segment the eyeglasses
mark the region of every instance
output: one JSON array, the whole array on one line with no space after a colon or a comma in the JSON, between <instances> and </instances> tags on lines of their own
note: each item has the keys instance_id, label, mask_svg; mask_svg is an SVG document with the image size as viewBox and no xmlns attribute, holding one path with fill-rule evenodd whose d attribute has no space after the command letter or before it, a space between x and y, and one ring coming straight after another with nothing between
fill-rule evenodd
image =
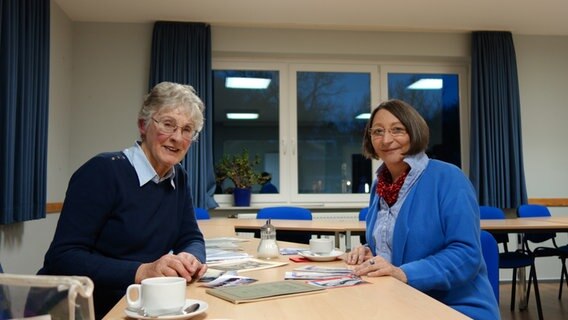
<instances>
[{"instance_id":1,"label":"eyeglasses","mask_svg":"<svg viewBox=\"0 0 568 320\"><path fill-rule=\"evenodd\" d=\"M156 123L157 129L161 132L165 134L174 134L178 128L180 128L182 137L186 140L194 140L197 138L198 132L193 130L190 126L186 126L182 127L178 126L175 121L169 119L161 120L162 121L157 120L152 117L151 119Z\"/></svg>"},{"instance_id":2,"label":"eyeglasses","mask_svg":"<svg viewBox=\"0 0 568 320\"><path fill-rule=\"evenodd\" d=\"M405 135L407 132L405 128L401 127L394 127L389 129L379 128L373 128L369 129L369 133L372 137L377 138L381 138L385 136L386 132L390 133L391 136L395 137L399 137Z\"/></svg>"}]
</instances>

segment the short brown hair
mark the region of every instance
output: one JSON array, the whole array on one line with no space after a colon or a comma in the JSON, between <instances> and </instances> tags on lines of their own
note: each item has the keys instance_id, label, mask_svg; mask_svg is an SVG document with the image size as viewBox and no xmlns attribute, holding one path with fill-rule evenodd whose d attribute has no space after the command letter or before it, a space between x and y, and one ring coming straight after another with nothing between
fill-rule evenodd
<instances>
[{"instance_id":1,"label":"short brown hair","mask_svg":"<svg viewBox=\"0 0 568 320\"><path fill-rule=\"evenodd\" d=\"M429 128L423 117L419 114L417 110L407 103L403 101L394 99L381 103L378 107L373 110L365 128L363 139L362 150L363 155L368 158L379 159L372 144L372 138L370 134L370 131L373 120L378 111L383 109L391 113L402 123L410 137L410 147L405 155L414 155L426 150L429 142Z\"/></svg>"}]
</instances>

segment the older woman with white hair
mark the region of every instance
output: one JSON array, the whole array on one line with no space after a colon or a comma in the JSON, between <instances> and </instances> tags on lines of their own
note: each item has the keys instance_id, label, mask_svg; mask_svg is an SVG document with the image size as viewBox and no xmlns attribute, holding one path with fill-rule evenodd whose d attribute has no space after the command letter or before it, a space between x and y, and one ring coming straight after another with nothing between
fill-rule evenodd
<instances>
[{"instance_id":1,"label":"older woman with white hair","mask_svg":"<svg viewBox=\"0 0 568 320\"><path fill-rule=\"evenodd\" d=\"M53 241L45 257L44 265L38 274L63 275L82 275L90 277L95 283L94 300L97 319L105 315L124 294L128 285L141 282L144 278L160 276L177 276L185 278L189 282L202 276L207 269L203 236L196 222L187 174L179 164L184 157L203 126L203 104L191 86L167 82L162 82L154 87L146 97L138 116L140 139L131 147L119 152L102 153L89 160L74 173L70 181Z\"/></svg>"}]
</instances>

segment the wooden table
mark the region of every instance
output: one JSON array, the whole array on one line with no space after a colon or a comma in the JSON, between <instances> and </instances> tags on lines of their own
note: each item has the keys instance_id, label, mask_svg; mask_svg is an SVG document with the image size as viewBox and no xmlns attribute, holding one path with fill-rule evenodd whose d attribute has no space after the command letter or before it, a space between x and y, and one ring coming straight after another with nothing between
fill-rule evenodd
<instances>
[{"instance_id":1,"label":"wooden table","mask_svg":"<svg viewBox=\"0 0 568 320\"><path fill-rule=\"evenodd\" d=\"M364 233L366 229L365 221L353 221L349 220L345 221L329 220L272 220L271 223L275 226L276 230L297 231L319 233L330 233L335 235L336 247L339 247L339 234L344 233L346 238L346 249L348 252L351 248L351 236L353 232ZM234 227L235 231L258 231L265 222L264 220L252 219L236 219L236 221L232 223Z\"/></svg>"},{"instance_id":2,"label":"wooden table","mask_svg":"<svg viewBox=\"0 0 568 320\"><path fill-rule=\"evenodd\" d=\"M512 233L528 233L568 231L568 216L552 216L554 217L532 218L523 218L496 220L483 219L480 221L481 229L493 232ZM338 246L339 239L339 234L344 233L346 237L346 248L351 250L351 235L354 233L364 233L366 229L365 221L355 221L317 220L272 220L272 224L279 230L312 232L315 233L331 233L336 235L336 246ZM214 236L220 232L230 232L230 234L235 234L230 230L239 231L258 231L265 221L256 219L237 219L216 218L208 220L200 220L199 224L212 235L205 234L205 238Z\"/></svg>"},{"instance_id":3,"label":"wooden table","mask_svg":"<svg viewBox=\"0 0 568 320\"><path fill-rule=\"evenodd\" d=\"M207 294L204 288L198 287L199 283L192 283L187 288L187 297L205 301L210 305L206 313L190 318L195 320L210 319L258 320L263 319L276 319L280 320L295 319L325 320L332 319L355 319L359 320L374 319L469 319L466 316L445 305L423 293L391 277L370 278L363 277L372 284L365 284L353 287L328 289L324 292L311 295L295 297L284 297L270 300L240 304L234 304ZM329 266L345 266L344 261L297 263L289 261L288 256L280 256L279 261L289 262L287 266L241 273L257 279L261 282L278 281L284 279L284 273L302 265L313 264ZM124 311L126 304L124 297L103 319L125 319ZM241 245L247 252L255 253L259 239L251 239ZM218 222L211 221L200 225L205 234L210 234L209 227L212 226L215 232L219 231L220 226ZM298 244L284 243L280 245L298 246ZM225 237L233 234L224 234Z\"/></svg>"},{"instance_id":4,"label":"wooden table","mask_svg":"<svg viewBox=\"0 0 568 320\"><path fill-rule=\"evenodd\" d=\"M522 218L493 220L491 219L481 219L481 229L493 232L512 233L540 233L545 232L568 231L568 217L545 217L541 218Z\"/></svg>"}]
</instances>

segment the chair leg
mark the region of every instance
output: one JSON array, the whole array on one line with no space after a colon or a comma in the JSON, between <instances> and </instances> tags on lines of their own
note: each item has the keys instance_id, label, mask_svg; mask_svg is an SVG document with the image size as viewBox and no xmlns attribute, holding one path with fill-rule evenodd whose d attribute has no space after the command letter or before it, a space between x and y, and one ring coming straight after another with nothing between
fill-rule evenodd
<instances>
[{"instance_id":1,"label":"chair leg","mask_svg":"<svg viewBox=\"0 0 568 320\"><path fill-rule=\"evenodd\" d=\"M559 290L558 299L560 300L562 296L562 291L564 283L564 280L566 280L567 287L568 285L568 272L566 266L566 257L560 257L562 264L561 274Z\"/></svg>"},{"instance_id":2,"label":"chair leg","mask_svg":"<svg viewBox=\"0 0 568 320\"><path fill-rule=\"evenodd\" d=\"M510 310L513 311L514 311L515 307L515 301L516 287L516 283L517 269L515 268L513 268L512 277L512 292L511 297Z\"/></svg>"},{"instance_id":3,"label":"chair leg","mask_svg":"<svg viewBox=\"0 0 568 320\"><path fill-rule=\"evenodd\" d=\"M529 276L526 291L526 302L525 309L528 308L528 304L530 299L530 295L531 287L533 281L532 272L532 268L531 266L531 271L529 271Z\"/></svg>"},{"instance_id":4,"label":"chair leg","mask_svg":"<svg viewBox=\"0 0 568 320\"><path fill-rule=\"evenodd\" d=\"M534 263L531 267L531 276L528 278L532 277L534 282L535 294L537 309L539 320L543 320L543 315L539 290L538 286L538 282ZM530 286L530 281L529 284ZM528 302L528 297L527 300Z\"/></svg>"}]
</instances>

